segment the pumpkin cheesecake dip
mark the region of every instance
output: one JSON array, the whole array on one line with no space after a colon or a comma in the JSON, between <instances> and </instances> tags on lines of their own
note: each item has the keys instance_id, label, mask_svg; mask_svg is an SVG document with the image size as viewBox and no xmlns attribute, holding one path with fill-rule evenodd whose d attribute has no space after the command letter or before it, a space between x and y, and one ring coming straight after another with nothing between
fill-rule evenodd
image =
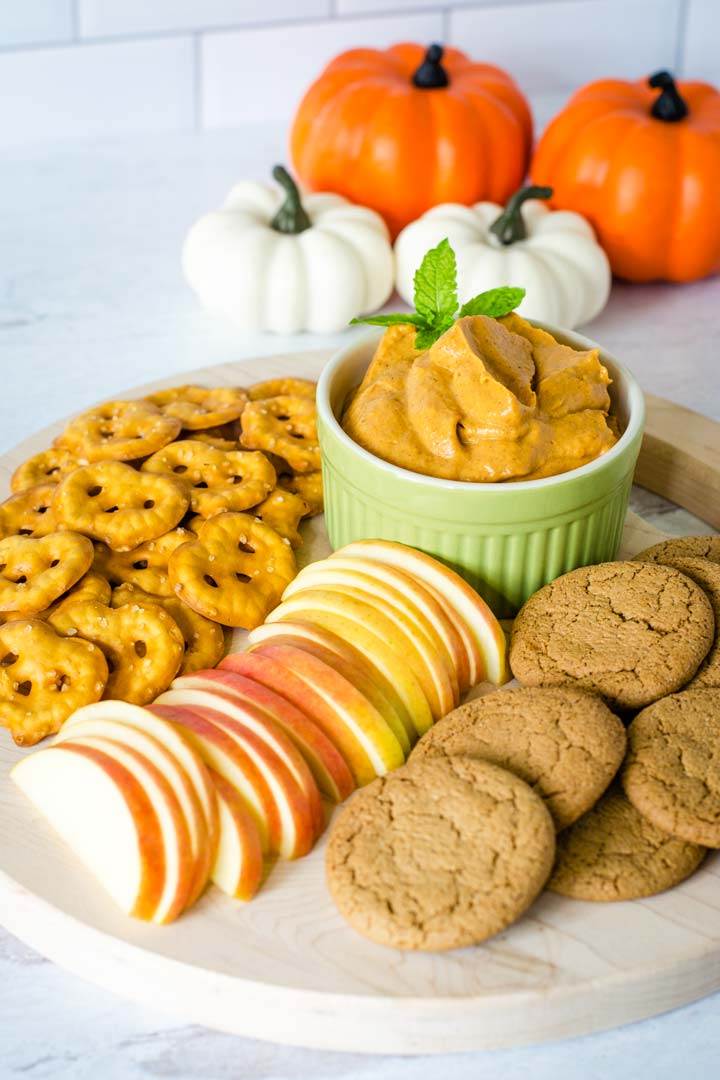
<instances>
[{"instance_id":1,"label":"pumpkin cheesecake dip","mask_svg":"<svg viewBox=\"0 0 720 1080\"><path fill-rule=\"evenodd\" d=\"M614 445L618 437L610 411L609 374L596 349L578 350L560 342L514 313L498 319L482 315L461 317L426 352L415 349L415 328L411 325L391 326L385 333L364 378L345 410L342 425L347 434L364 449L391 463L417 473L456 481L493 482L536 479L563 473L594 460Z\"/></svg>"}]
</instances>

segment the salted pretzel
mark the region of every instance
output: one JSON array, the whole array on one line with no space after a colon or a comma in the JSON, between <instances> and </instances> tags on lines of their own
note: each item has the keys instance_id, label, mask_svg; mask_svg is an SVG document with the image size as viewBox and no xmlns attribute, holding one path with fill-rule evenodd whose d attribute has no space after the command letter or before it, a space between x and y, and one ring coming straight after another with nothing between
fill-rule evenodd
<instances>
[{"instance_id":1,"label":"salted pretzel","mask_svg":"<svg viewBox=\"0 0 720 1080\"><path fill-rule=\"evenodd\" d=\"M315 471L320 468L320 452L317 440L315 401L305 397L283 395L249 402L241 417L242 434L241 439L242 445L249 449L269 451L285 459L294 472L303 473Z\"/></svg>"},{"instance_id":2,"label":"salted pretzel","mask_svg":"<svg viewBox=\"0 0 720 1080\"><path fill-rule=\"evenodd\" d=\"M160 408L164 415L180 420L184 428L191 431L216 427L239 418L248 400L247 392L241 388L229 387L219 387L211 388L195 385L185 385L159 391L148 396L147 401Z\"/></svg>"},{"instance_id":3,"label":"salted pretzel","mask_svg":"<svg viewBox=\"0 0 720 1080\"><path fill-rule=\"evenodd\" d=\"M76 530L105 543L115 551L128 551L150 540L158 538L176 526L188 509L189 501L186 486L179 480L136 470L123 462L105 461L80 467L65 478L58 486L53 503L53 510L57 519L64 527Z\"/></svg>"},{"instance_id":4,"label":"salted pretzel","mask_svg":"<svg viewBox=\"0 0 720 1080\"><path fill-rule=\"evenodd\" d=\"M248 451L223 451L195 440L174 442L149 458L142 466L142 472L172 476L187 485L192 510L206 519L226 510L242 511L261 502L275 486L276 477L275 470L263 453Z\"/></svg>"},{"instance_id":5,"label":"salted pretzel","mask_svg":"<svg viewBox=\"0 0 720 1080\"><path fill-rule=\"evenodd\" d=\"M177 624L184 638L184 656L178 673L182 675L214 667L225 653L225 636L221 626L199 614L175 596L155 596L147 593L131 584L123 584L113 590L111 603L113 607L120 607L130 603L153 604L158 605L168 612Z\"/></svg>"},{"instance_id":6,"label":"salted pretzel","mask_svg":"<svg viewBox=\"0 0 720 1080\"><path fill-rule=\"evenodd\" d=\"M290 377L277 377L253 384L247 391L249 399L253 401L280 396L293 396L315 400L316 390L316 383L310 380Z\"/></svg>"},{"instance_id":7,"label":"salted pretzel","mask_svg":"<svg viewBox=\"0 0 720 1080\"><path fill-rule=\"evenodd\" d=\"M308 510L306 504L298 495L282 489L276 489L259 505L252 510L253 515L276 531L280 536L289 540L293 549L301 546L303 541L298 529L299 523Z\"/></svg>"},{"instance_id":8,"label":"salted pretzel","mask_svg":"<svg viewBox=\"0 0 720 1080\"><path fill-rule=\"evenodd\" d=\"M322 474L320 470L302 474L291 473L286 472L278 475L278 487L294 493L304 500L307 509L304 516L311 517L323 512L324 504Z\"/></svg>"},{"instance_id":9,"label":"salted pretzel","mask_svg":"<svg viewBox=\"0 0 720 1080\"><path fill-rule=\"evenodd\" d=\"M81 600L65 606L49 618L49 623L62 637L81 638L96 645L105 655L110 672L104 696L142 705L150 702L166 689L179 670L184 655L184 639L179 627L168 613L156 604L133 603L114 609L94 600Z\"/></svg>"},{"instance_id":10,"label":"salted pretzel","mask_svg":"<svg viewBox=\"0 0 720 1080\"><path fill-rule=\"evenodd\" d=\"M94 568L109 580L113 587L127 583L133 585L149 594L160 596L172 595L168 574L168 560L173 551L182 544L196 538L194 533L184 527L178 527L156 539L150 540L128 551L122 552L113 551L103 544L96 542Z\"/></svg>"},{"instance_id":11,"label":"salted pretzel","mask_svg":"<svg viewBox=\"0 0 720 1080\"><path fill-rule=\"evenodd\" d=\"M29 615L44 611L79 580L90 567L93 557L92 543L86 537L74 532L59 531L40 538L13 536L0 540L0 614L19 613Z\"/></svg>"},{"instance_id":12,"label":"salted pretzel","mask_svg":"<svg viewBox=\"0 0 720 1080\"><path fill-rule=\"evenodd\" d=\"M56 486L48 483L29 488L12 496L0 505L0 539L13 535L37 537L45 536L57 528L51 506Z\"/></svg>"},{"instance_id":13,"label":"salted pretzel","mask_svg":"<svg viewBox=\"0 0 720 1080\"><path fill-rule=\"evenodd\" d=\"M108 667L103 652L89 641L59 636L47 623L37 619L26 618L9 622L0 627L0 724L8 727L17 745L29 746L58 731L67 717L77 709L101 699L108 677Z\"/></svg>"},{"instance_id":14,"label":"salted pretzel","mask_svg":"<svg viewBox=\"0 0 720 1080\"><path fill-rule=\"evenodd\" d=\"M181 430L181 422L177 419L166 415L151 402L141 401L109 401L83 412L68 423L62 434L55 441L55 446L62 448L89 462L108 460L124 461L142 458L155 452L175 438Z\"/></svg>"},{"instance_id":15,"label":"salted pretzel","mask_svg":"<svg viewBox=\"0 0 720 1080\"><path fill-rule=\"evenodd\" d=\"M170 582L176 595L196 611L213 621L236 627L251 629L260 624L268 613L277 605L286 586L296 574L295 560L290 544L267 525L248 515L237 513L223 513L206 521L200 529L197 539L177 549L169 559Z\"/></svg>"},{"instance_id":16,"label":"salted pretzel","mask_svg":"<svg viewBox=\"0 0 720 1080\"><path fill-rule=\"evenodd\" d=\"M65 606L79 600L96 600L105 605L110 605L112 589L107 579L91 568L76 584L47 609L35 616L46 620Z\"/></svg>"},{"instance_id":17,"label":"salted pretzel","mask_svg":"<svg viewBox=\"0 0 720 1080\"><path fill-rule=\"evenodd\" d=\"M57 447L51 447L38 453L18 466L11 479L11 490L16 493L43 484L57 484L70 472L81 464L87 463L86 459L82 460L70 451Z\"/></svg>"}]
</instances>

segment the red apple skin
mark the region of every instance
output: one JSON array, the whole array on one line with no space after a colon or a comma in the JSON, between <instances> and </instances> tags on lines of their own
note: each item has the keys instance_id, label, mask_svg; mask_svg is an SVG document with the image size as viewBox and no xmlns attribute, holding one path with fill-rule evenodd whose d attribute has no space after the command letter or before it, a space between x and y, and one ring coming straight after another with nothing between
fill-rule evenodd
<instances>
[{"instance_id":1,"label":"red apple skin","mask_svg":"<svg viewBox=\"0 0 720 1080\"><path fill-rule=\"evenodd\" d=\"M152 921L163 894L166 870L164 841L158 817L146 793L135 777L125 768L108 755L93 747L77 744L67 741L52 748L60 752L76 754L90 759L106 772L123 796L133 819L137 824L140 841L141 885L136 904L130 913L133 917L146 921Z\"/></svg>"},{"instance_id":2,"label":"red apple skin","mask_svg":"<svg viewBox=\"0 0 720 1080\"><path fill-rule=\"evenodd\" d=\"M275 801L265 779L253 761L232 737L207 718L186 707L160 704L147 707L155 714L173 723L181 730L186 729L191 733L202 738L207 738L238 764L258 797L260 811L248 803L247 807L257 824L261 835L264 851L277 849L280 842L280 821Z\"/></svg>"},{"instance_id":3,"label":"red apple skin","mask_svg":"<svg viewBox=\"0 0 720 1080\"><path fill-rule=\"evenodd\" d=\"M209 774L219 796L223 800L234 820L243 853L241 869L233 895L237 900L248 901L258 892L264 877L264 865L261 841L256 824L236 790L226 779L209 767Z\"/></svg>"},{"instance_id":4,"label":"red apple skin","mask_svg":"<svg viewBox=\"0 0 720 1080\"><path fill-rule=\"evenodd\" d=\"M281 694L252 679L229 670L210 669L196 672L189 676L176 679L171 685L171 689L196 686L201 679L205 688L213 692L228 694L256 706L281 728L294 743L305 758L321 791L333 801L342 801L354 788L354 781L345 761L331 741L309 716Z\"/></svg>"}]
</instances>

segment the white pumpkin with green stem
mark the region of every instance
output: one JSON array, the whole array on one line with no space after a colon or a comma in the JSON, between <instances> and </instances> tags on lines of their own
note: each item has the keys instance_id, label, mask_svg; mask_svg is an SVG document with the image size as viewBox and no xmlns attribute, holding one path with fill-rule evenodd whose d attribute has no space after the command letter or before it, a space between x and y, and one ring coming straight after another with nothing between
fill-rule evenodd
<instances>
[{"instance_id":1,"label":"white pumpkin with green stem","mask_svg":"<svg viewBox=\"0 0 720 1080\"><path fill-rule=\"evenodd\" d=\"M549 210L543 201L552 195L552 188L529 186L514 194L504 208L494 203L482 202L469 207L457 204L438 205L406 227L396 239L396 286L403 299L412 303L414 273L428 249L447 236L456 253L458 273L458 294L462 302L509 279L525 289L525 297L519 309L520 314L571 329L589 321L601 311L607 302L611 281L608 259L596 240L592 227L581 215L573 212Z\"/></svg>"},{"instance_id":2,"label":"white pumpkin with green stem","mask_svg":"<svg viewBox=\"0 0 720 1080\"><path fill-rule=\"evenodd\" d=\"M292 178L282 166L276 166L272 174L280 187L246 181L233 187L221 209L202 216L190 229L183 248L182 265L187 280L206 308L226 316L244 329L288 334L303 331L330 333L343 329L352 317L380 308L393 290L393 254L387 229L379 214L332 194L313 194L301 197Z\"/></svg>"}]
</instances>

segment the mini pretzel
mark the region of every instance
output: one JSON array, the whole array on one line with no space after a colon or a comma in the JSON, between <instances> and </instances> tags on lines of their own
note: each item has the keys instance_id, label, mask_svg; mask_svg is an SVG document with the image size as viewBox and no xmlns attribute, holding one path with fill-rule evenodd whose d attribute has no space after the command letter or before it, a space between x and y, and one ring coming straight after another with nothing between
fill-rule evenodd
<instances>
[{"instance_id":1,"label":"mini pretzel","mask_svg":"<svg viewBox=\"0 0 720 1080\"><path fill-rule=\"evenodd\" d=\"M156 406L147 401L109 401L89 410L72 419L55 442L56 447L65 449L89 462L105 460L125 461L144 457L155 452L178 436L181 426L179 419L164 415Z\"/></svg>"},{"instance_id":2,"label":"mini pretzel","mask_svg":"<svg viewBox=\"0 0 720 1080\"><path fill-rule=\"evenodd\" d=\"M306 397L290 396L278 396L250 402L242 414L242 445L250 449L270 451L284 458L295 472L305 473L320 469L320 453L317 440L315 402Z\"/></svg>"},{"instance_id":3,"label":"mini pretzel","mask_svg":"<svg viewBox=\"0 0 720 1080\"><path fill-rule=\"evenodd\" d=\"M187 430L201 430L221 425L239 418L248 400L247 392L241 388L227 387L208 388L196 385L187 385L163 390L148 396L147 401L160 408L165 415L179 419Z\"/></svg>"},{"instance_id":4,"label":"mini pretzel","mask_svg":"<svg viewBox=\"0 0 720 1080\"><path fill-rule=\"evenodd\" d=\"M66 593L62 596L47 610L38 614L38 618L48 619L64 607L78 600L95 600L105 605L110 605L112 590L108 580L100 574L91 569Z\"/></svg>"},{"instance_id":5,"label":"mini pretzel","mask_svg":"<svg viewBox=\"0 0 720 1080\"><path fill-rule=\"evenodd\" d=\"M64 639L44 622L34 619L23 619L10 622L0 628L0 724L9 728L16 743L25 746L33 745L46 736L56 733L70 714L80 707L101 699L108 677L108 668L103 652L89 641Z\"/></svg>"},{"instance_id":6,"label":"mini pretzel","mask_svg":"<svg viewBox=\"0 0 720 1080\"><path fill-rule=\"evenodd\" d=\"M323 486L321 470L303 474L284 473L278 477L278 487L294 493L304 500L307 508L304 516L309 517L322 513L324 508Z\"/></svg>"},{"instance_id":7,"label":"mini pretzel","mask_svg":"<svg viewBox=\"0 0 720 1080\"><path fill-rule=\"evenodd\" d=\"M184 651L183 635L172 617L158 605L134 603L114 609L92 600L74 602L50 617L50 624L63 637L82 638L99 647L105 655L110 672L104 696L142 705L150 702L168 687L180 668Z\"/></svg>"},{"instance_id":8,"label":"mini pretzel","mask_svg":"<svg viewBox=\"0 0 720 1080\"><path fill-rule=\"evenodd\" d=\"M192 510L206 519L226 510L241 511L260 503L275 486L276 476L274 469L263 453L243 451L222 451L193 439L172 443L145 461L142 467L143 472L173 476L188 486Z\"/></svg>"},{"instance_id":9,"label":"mini pretzel","mask_svg":"<svg viewBox=\"0 0 720 1080\"><path fill-rule=\"evenodd\" d=\"M182 544L195 538L195 533L185 528L179 527L158 538L147 542L127 552L111 551L105 544L96 544L94 568L108 579L113 586L129 583L150 594L158 596L168 596L172 594L168 576L168 560L173 551Z\"/></svg>"},{"instance_id":10,"label":"mini pretzel","mask_svg":"<svg viewBox=\"0 0 720 1080\"><path fill-rule=\"evenodd\" d=\"M16 493L41 484L57 484L70 472L81 464L85 464L87 459L81 460L67 450L57 447L51 447L35 455L20 465L15 471L11 480L11 490Z\"/></svg>"},{"instance_id":11,"label":"mini pretzel","mask_svg":"<svg viewBox=\"0 0 720 1080\"><path fill-rule=\"evenodd\" d=\"M128 551L169 531L180 521L188 508L189 500L185 484L169 477L139 472L126 464L114 461L104 461L78 468L59 484L53 503L53 509L59 522L65 526L107 543L114 551Z\"/></svg>"},{"instance_id":12,"label":"mini pretzel","mask_svg":"<svg viewBox=\"0 0 720 1080\"><path fill-rule=\"evenodd\" d=\"M308 507L302 498L286 490L276 489L259 505L252 510L254 516L276 531L280 536L289 540L293 549L301 546L303 541L298 529L299 522L306 513Z\"/></svg>"},{"instance_id":13,"label":"mini pretzel","mask_svg":"<svg viewBox=\"0 0 720 1080\"><path fill-rule=\"evenodd\" d=\"M239 433L237 429L237 421L199 431L181 431L180 440L190 439L202 442L219 450L230 451L239 449Z\"/></svg>"},{"instance_id":14,"label":"mini pretzel","mask_svg":"<svg viewBox=\"0 0 720 1080\"><path fill-rule=\"evenodd\" d=\"M137 602L143 604L154 603L168 612L177 624L184 638L184 655L179 674L183 675L217 666L225 651L225 640L222 627L194 611L175 596L153 596L131 584L123 584L114 590L112 596L112 607L118 607Z\"/></svg>"},{"instance_id":15,"label":"mini pretzel","mask_svg":"<svg viewBox=\"0 0 720 1080\"><path fill-rule=\"evenodd\" d=\"M56 488L56 484L46 483L27 489L12 496L0 505L0 539L12 535L40 537L57 530L51 505Z\"/></svg>"},{"instance_id":16,"label":"mini pretzel","mask_svg":"<svg viewBox=\"0 0 720 1080\"><path fill-rule=\"evenodd\" d=\"M41 538L14 536L0 540L0 613L16 612L31 615L46 609L81 578L91 565L93 554L92 543L85 537L73 532L55 532Z\"/></svg>"},{"instance_id":17,"label":"mini pretzel","mask_svg":"<svg viewBox=\"0 0 720 1080\"><path fill-rule=\"evenodd\" d=\"M223 513L205 522L199 532L198 539L182 546L174 552L169 561L170 582L176 595L196 611L212 620L226 625L251 629L259 625L279 601L286 586L296 574L295 558L289 543L268 526L247 515L236 513Z\"/></svg>"},{"instance_id":18,"label":"mini pretzel","mask_svg":"<svg viewBox=\"0 0 720 1080\"><path fill-rule=\"evenodd\" d=\"M316 383L309 380L289 377L278 377L280 378L269 379L252 385L247 391L249 399L253 401L280 396L290 396L310 399L314 401L316 393Z\"/></svg>"}]
</instances>

